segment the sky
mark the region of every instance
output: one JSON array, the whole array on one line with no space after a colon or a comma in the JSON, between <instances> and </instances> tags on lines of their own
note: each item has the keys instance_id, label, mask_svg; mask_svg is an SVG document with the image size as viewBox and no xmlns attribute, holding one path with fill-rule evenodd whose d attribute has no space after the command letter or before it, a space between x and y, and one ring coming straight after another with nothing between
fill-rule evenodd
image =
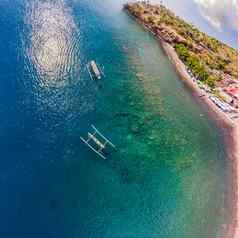
<instances>
[{"instance_id":1,"label":"sky","mask_svg":"<svg viewBox=\"0 0 238 238\"><path fill-rule=\"evenodd\" d=\"M201 30L213 36L235 48L238 49L238 0L163 0L162 2L166 5L178 15L196 26ZM151 0L151 2L159 3L161 0Z\"/></svg>"}]
</instances>

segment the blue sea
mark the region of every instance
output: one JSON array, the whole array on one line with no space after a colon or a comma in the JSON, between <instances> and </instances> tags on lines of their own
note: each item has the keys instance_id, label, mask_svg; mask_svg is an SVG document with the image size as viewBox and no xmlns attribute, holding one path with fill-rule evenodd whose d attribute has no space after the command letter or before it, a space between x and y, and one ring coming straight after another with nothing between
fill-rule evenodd
<instances>
[{"instance_id":1,"label":"blue sea","mask_svg":"<svg viewBox=\"0 0 238 238\"><path fill-rule=\"evenodd\" d=\"M221 134L215 124L193 98L180 80L158 42L131 19L122 10L123 0L1 0L0 8L0 153L0 237L5 238L178 238L221 238L221 226L225 222L224 205L227 168ZM108 160L101 160L81 142L80 136L85 136L90 129L92 123L117 146L118 150L108 155ZM93 59L104 69L105 77L99 82L91 81L85 65Z\"/></svg>"}]
</instances>

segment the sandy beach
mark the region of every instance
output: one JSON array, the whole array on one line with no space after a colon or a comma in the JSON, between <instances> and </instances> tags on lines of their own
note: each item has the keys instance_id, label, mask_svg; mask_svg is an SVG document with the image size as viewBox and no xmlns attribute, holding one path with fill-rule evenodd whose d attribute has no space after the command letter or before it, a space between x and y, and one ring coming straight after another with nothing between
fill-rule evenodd
<instances>
[{"instance_id":1,"label":"sandy beach","mask_svg":"<svg viewBox=\"0 0 238 238\"><path fill-rule=\"evenodd\" d=\"M128 15L138 22L145 30L150 32L157 38L163 49L169 58L175 69L179 75L184 84L195 98L209 115L213 121L215 121L217 125L220 129L225 143L227 163L229 163L229 168L231 168L227 177L226 185L225 198L224 211L222 211L225 215L226 219L225 224L222 224L221 231L222 237L227 238L238 238L238 172L238 124L233 120L225 113L214 104L209 98L210 95L203 90L198 87L197 83L193 81L186 68L184 64L180 59L177 54L175 50L171 45L167 43L157 35L156 35L142 22L126 11Z\"/></svg>"}]
</instances>

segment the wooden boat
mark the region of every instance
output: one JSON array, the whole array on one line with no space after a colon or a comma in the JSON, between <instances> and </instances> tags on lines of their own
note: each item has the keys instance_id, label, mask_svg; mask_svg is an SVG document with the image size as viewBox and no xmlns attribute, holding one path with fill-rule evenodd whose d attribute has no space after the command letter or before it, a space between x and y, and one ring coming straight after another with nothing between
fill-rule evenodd
<instances>
[{"instance_id":1,"label":"wooden boat","mask_svg":"<svg viewBox=\"0 0 238 238\"><path fill-rule=\"evenodd\" d=\"M107 159L104 153L106 149L107 145L108 145L114 149L115 150L116 150L116 146L111 142L97 130L95 126L91 125L93 132L88 132L87 139L85 139L82 137L79 138L93 151L102 158L106 160Z\"/></svg>"},{"instance_id":2,"label":"wooden boat","mask_svg":"<svg viewBox=\"0 0 238 238\"><path fill-rule=\"evenodd\" d=\"M103 73L99 66L98 66L94 60L93 60L89 62L87 66L87 69L91 79L94 80L96 79L99 80L102 78Z\"/></svg>"}]
</instances>

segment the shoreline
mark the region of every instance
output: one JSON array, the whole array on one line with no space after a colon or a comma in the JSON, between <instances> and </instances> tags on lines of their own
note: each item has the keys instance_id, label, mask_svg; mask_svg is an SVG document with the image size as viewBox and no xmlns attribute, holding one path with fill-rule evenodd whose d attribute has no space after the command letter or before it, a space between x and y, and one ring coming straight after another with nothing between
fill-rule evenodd
<instances>
[{"instance_id":1,"label":"shoreline","mask_svg":"<svg viewBox=\"0 0 238 238\"><path fill-rule=\"evenodd\" d=\"M200 89L197 84L193 81L191 77L188 73L185 65L180 59L175 50L171 45L166 42L161 38L153 33L153 31L149 28L142 22L125 9L125 12L134 20L147 31L151 33L159 42L162 48L168 57L173 66L178 74L181 80L195 99L215 122L217 126L222 132L225 146L225 153L227 162L230 163L231 170L227 176L226 182L225 193L225 209L224 213L226 218L229 217L225 222L220 229L222 237L229 238L238 238L238 171L238 125L225 113L214 104L209 98L209 94ZM201 95L205 95L202 98Z\"/></svg>"},{"instance_id":2,"label":"shoreline","mask_svg":"<svg viewBox=\"0 0 238 238\"><path fill-rule=\"evenodd\" d=\"M225 145L225 149L226 159L228 163L232 163L230 164L231 170L228 175L227 178L225 190L225 217L229 217L225 224L220 228L222 237L229 238L238 238L238 185L237 181L238 177L238 125L222 111L210 100L206 94L203 98L199 96L204 93L192 80L190 76L187 72L184 64L179 58L173 47L167 43L160 39L161 46L169 58L176 71L179 75L181 80L188 89L195 99L209 115L213 121L215 121L217 126L222 132Z\"/></svg>"}]
</instances>

